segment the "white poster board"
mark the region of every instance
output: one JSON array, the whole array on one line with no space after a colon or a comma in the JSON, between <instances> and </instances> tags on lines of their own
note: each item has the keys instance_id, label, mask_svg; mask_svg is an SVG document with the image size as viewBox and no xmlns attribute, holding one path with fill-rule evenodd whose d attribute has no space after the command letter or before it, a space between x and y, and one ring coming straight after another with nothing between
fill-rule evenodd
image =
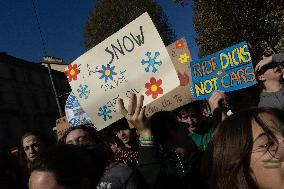
<instances>
[{"instance_id":1,"label":"white poster board","mask_svg":"<svg viewBox=\"0 0 284 189\"><path fill-rule=\"evenodd\" d=\"M98 130L102 129L123 117L117 107L117 99L121 98L127 101L131 93L142 94L145 96L144 103L146 105L177 87L180 83L170 57L149 15L145 13L108 38L78 58L67 67L65 72L73 92L82 107Z\"/></svg>"}]
</instances>

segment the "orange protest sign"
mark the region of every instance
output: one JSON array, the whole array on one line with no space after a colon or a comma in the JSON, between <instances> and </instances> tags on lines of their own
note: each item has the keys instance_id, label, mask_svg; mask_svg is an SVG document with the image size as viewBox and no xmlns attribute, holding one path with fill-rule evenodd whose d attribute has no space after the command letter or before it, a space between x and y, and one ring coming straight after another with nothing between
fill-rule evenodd
<instances>
[{"instance_id":1,"label":"orange protest sign","mask_svg":"<svg viewBox=\"0 0 284 189\"><path fill-rule=\"evenodd\" d=\"M66 116L65 116L63 117L62 117L56 120L57 137L58 141L63 136L66 130L70 128L70 126L67 121Z\"/></svg>"}]
</instances>

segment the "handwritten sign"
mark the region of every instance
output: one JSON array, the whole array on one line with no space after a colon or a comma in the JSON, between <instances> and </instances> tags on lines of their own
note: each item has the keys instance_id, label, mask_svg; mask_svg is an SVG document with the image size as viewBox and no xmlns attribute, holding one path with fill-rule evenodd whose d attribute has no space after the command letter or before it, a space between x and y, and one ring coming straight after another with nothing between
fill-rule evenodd
<instances>
[{"instance_id":1,"label":"handwritten sign","mask_svg":"<svg viewBox=\"0 0 284 189\"><path fill-rule=\"evenodd\" d=\"M179 80L169 55L151 19L147 13L145 13L123 28L81 56L68 66L65 70L68 80L73 92L83 109L91 119L94 125L100 130L123 117L117 108L117 101L119 97L125 100L130 97L131 93L142 94L145 96L144 101L146 105L162 96L178 86L179 86Z\"/></svg>"},{"instance_id":2,"label":"handwritten sign","mask_svg":"<svg viewBox=\"0 0 284 189\"><path fill-rule=\"evenodd\" d=\"M63 136L66 130L69 130L67 129L71 127L70 126L67 121L66 117L63 117L56 120L57 138L59 140Z\"/></svg>"},{"instance_id":3,"label":"handwritten sign","mask_svg":"<svg viewBox=\"0 0 284 189\"><path fill-rule=\"evenodd\" d=\"M217 89L227 92L236 90L248 87L256 84L255 76L251 58L248 48L247 42L242 42L238 44L225 49L213 54L197 60L192 61L190 65L192 80L192 89L196 100L204 99L210 96L213 91Z\"/></svg>"},{"instance_id":4,"label":"handwritten sign","mask_svg":"<svg viewBox=\"0 0 284 189\"><path fill-rule=\"evenodd\" d=\"M181 38L167 47L167 49L176 70L178 77L180 81L180 86L174 89L167 94L156 100L146 106L146 116L148 117L157 112L162 110L166 111L170 111L189 103L193 101L193 96L189 89L192 83L191 76L189 68L189 64L192 59L185 38Z\"/></svg>"},{"instance_id":5,"label":"handwritten sign","mask_svg":"<svg viewBox=\"0 0 284 189\"><path fill-rule=\"evenodd\" d=\"M72 92L71 92L68 97L66 101L65 108L66 117L68 122L70 126L74 127L86 124L90 124L92 123L91 120L82 108L79 103L79 102Z\"/></svg>"}]
</instances>

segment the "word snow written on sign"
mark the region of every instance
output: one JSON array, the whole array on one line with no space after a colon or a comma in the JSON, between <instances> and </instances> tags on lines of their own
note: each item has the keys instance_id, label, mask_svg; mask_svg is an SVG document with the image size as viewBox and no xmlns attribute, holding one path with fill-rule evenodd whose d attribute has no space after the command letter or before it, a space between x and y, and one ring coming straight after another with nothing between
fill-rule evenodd
<instances>
[{"instance_id":1,"label":"word snow written on sign","mask_svg":"<svg viewBox=\"0 0 284 189\"><path fill-rule=\"evenodd\" d=\"M119 111L117 103L118 98L124 99L126 107L131 93L141 94L144 95L144 105L146 105L162 96L170 91L179 86L179 80L169 55L148 13L144 13L136 19L108 38L78 58L64 70L74 94L82 107L98 130L100 130L123 117Z\"/></svg>"},{"instance_id":2,"label":"word snow written on sign","mask_svg":"<svg viewBox=\"0 0 284 189\"><path fill-rule=\"evenodd\" d=\"M225 49L218 52L197 60L192 61L190 65L192 80L192 88L195 100L199 100L204 99L210 97L213 91L217 89L227 92L236 90L248 87L256 84L255 76L250 54L248 48L247 42L242 42L238 44Z\"/></svg>"}]
</instances>

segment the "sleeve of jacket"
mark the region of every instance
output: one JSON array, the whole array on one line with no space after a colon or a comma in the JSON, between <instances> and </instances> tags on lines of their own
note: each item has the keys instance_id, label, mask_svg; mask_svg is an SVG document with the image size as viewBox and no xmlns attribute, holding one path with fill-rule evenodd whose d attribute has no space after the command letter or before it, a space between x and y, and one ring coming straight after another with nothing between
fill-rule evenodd
<instances>
[{"instance_id":1,"label":"sleeve of jacket","mask_svg":"<svg viewBox=\"0 0 284 189\"><path fill-rule=\"evenodd\" d=\"M136 174L134 175L132 175L125 184L126 185L122 188L125 189L137 189L142 188L137 185L141 183L138 183L136 178Z\"/></svg>"},{"instance_id":2,"label":"sleeve of jacket","mask_svg":"<svg viewBox=\"0 0 284 189\"><path fill-rule=\"evenodd\" d=\"M158 155L158 151L156 146L141 146L139 150L138 169L139 172L148 188L156 188L159 181L159 178L161 174L161 160Z\"/></svg>"},{"instance_id":3,"label":"sleeve of jacket","mask_svg":"<svg viewBox=\"0 0 284 189\"><path fill-rule=\"evenodd\" d=\"M284 53L281 53L277 54L273 54L272 57L272 61L282 66L283 68L284 64Z\"/></svg>"}]
</instances>

